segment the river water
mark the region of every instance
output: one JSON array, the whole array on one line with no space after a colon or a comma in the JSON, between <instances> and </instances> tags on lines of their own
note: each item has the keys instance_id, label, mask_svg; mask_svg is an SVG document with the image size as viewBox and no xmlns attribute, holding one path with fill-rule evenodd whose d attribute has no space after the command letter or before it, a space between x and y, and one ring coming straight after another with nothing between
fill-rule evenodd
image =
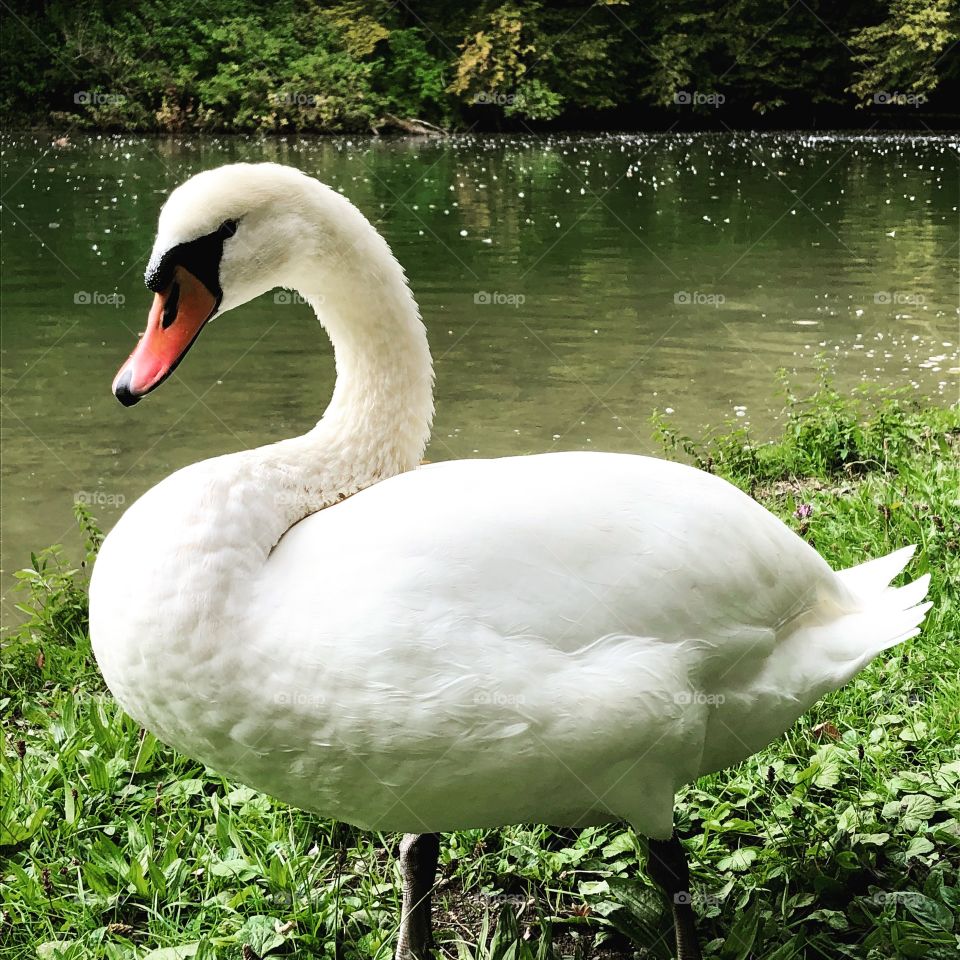
<instances>
[{"instance_id":1,"label":"river water","mask_svg":"<svg viewBox=\"0 0 960 960\"><path fill-rule=\"evenodd\" d=\"M321 414L332 388L332 354L308 307L271 293L215 322L168 384L133 410L124 410L110 394L111 379L142 329L151 297L141 282L159 208L168 192L192 173L227 162L270 160L294 165L334 186L360 207L388 239L408 275L428 327L437 370L437 414L429 458L440 459L573 449L656 451L648 418L657 410L695 437L735 422L769 436L783 403L775 371L785 367L798 390L812 383L822 362L844 389L865 381L904 387L925 401L950 402L958 397L958 142L942 136L686 135L463 137L433 140L76 137L62 147L39 135L4 136L2 249L3 607L9 617L11 572L28 561L30 551L59 540L76 546L71 504L85 499L107 529L138 495L184 463L305 431Z\"/></svg>"}]
</instances>

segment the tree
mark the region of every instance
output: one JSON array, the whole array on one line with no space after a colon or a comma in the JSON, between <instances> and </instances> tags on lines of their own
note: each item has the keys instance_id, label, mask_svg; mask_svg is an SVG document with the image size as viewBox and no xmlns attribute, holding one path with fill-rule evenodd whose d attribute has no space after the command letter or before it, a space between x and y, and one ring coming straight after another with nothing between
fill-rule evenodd
<instances>
[{"instance_id":1,"label":"tree","mask_svg":"<svg viewBox=\"0 0 960 960\"><path fill-rule=\"evenodd\" d=\"M954 49L960 38L960 11L952 0L891 0L887 18L877 25L864 27L853 34L851 44L854 50L853 62L860 66L850 89L864 102L889 102L896 94L928 97L945 78L957 78L958 60Z\"/></svg>"}]
</instances>

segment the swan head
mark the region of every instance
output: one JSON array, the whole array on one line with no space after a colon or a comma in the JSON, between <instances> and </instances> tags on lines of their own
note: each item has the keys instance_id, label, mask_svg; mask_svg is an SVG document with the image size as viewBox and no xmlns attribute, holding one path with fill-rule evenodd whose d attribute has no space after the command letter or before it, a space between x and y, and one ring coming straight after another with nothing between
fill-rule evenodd
<instances>
[{"instance_id":1,"label":"swan head","mask_svg":"<svg viewBox=\"0 0 960 960\"><path fill-rule=\"evenodd\" d=\"M297 278L296 261L305 249L315 249L318 237L349 203L329 188L296 169L276 164L231 164L197 174L173 190L160 213L157 235L145 275L145 283L155 293L144 335L113 381L113 393L127 407L160 385L175 369L207 323L213 318L278 286L295 285Z\"/></svg>"}]
</instances>

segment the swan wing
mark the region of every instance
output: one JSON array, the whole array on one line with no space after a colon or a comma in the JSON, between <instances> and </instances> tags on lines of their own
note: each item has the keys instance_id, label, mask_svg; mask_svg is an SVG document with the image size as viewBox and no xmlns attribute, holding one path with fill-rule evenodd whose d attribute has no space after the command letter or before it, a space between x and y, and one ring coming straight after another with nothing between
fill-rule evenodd
<instances>
[{"instance_id":1,"label":"swan wing","mask_svg":"<svg viewBox=\"0 0 960 960\"><path fill-rule=\"evenodd\" d=\"M267 687L282 696L291 752L306 729L317 749L340 757L310 789L319 808L361 823L417 830L538 819L575 824L625 816L650 835L669 833L673 791L699 773L716 691L747 684L773 653L781 627L823 601L843 602L845 590L819 555L766 511L728 483L682 465L630 455L567 453L527 457L441 463L393 478L296 524L274 549L251 598L256 626L249 635ZM384 814L382 792L407 798L423 822L410 821L404 804ZM733 731L712 749L747 756L742 736ZM503 772L522 771L527 786L504 799ZM369 796L370 810L336 808L341 796Z\"/></svg>"},{"instance_id":2,"label":"swan wing","mask_svg":"<svg viewBox=\"0 0 960 960\"><path fill-rule=\"evenodd\" d=\"M345 644L379 633L392 636L403 623L424 636L439 628L438 641L458 622L481 623L501 636L534 637L545 647L569 654L612 634L672 644L698 640L743 651L767 652L776 629L827 596L841 603L846 591L822 558L776 518L727 482L680 464L639 456L591 453L564 453L491 460L472 460L433 464L373 486L339 505L308 517L285 534L266 566L260 597L275 612L277 595L298 591L297 602L284 605L307 629L304 644L326 633Z\"/></svg>"}]
</instances>

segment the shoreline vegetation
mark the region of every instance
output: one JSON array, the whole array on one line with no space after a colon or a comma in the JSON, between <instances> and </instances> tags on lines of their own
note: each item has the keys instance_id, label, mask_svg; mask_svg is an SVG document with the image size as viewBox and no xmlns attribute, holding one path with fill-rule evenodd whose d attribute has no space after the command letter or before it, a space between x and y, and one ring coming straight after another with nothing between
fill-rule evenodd
<instances>
[{"instance_id":1,"label":"shoreline vegetation","mask_svg":"<svg viewBox=\"0 0 960 960\"><path fill-rule=\"evenodd\" d=\"M237 0L48 0L5 3L0 104L7 129L50 129L65 137L73 131L328 133L387 132L426 135L467 130L766 128L947 128L960 126L957 97L960 86L960 12L952 0L859 0L851 4L784 3L779 0L702 0L665 5L646 0L575 0L568 2L392 3L376 0L332 2Z\"/></svg>"},{"instance_id":2,"label":"shoreline vegetation","mask_svg":"<svg viewBox=\"0 0 960 960\"><path fill-rule=\"evenodd\" d=\"M815 705L788 733L738 767L691 784L678 795L678 828L687 846L706 956L725 960L817 958L955 958L960 935L960 408L926 408L890 391L845 398L825 383L805 400L788 394L780 439L759 445L741 428L698 443L653 420L667 453L729 478L778 515L839 569L917 543L907 579L930 572L932 606L920 635L883 655L846 687ZM392 954L400 892L395 836L374 836L306 814L224 778L164 746L122 714L102 685L87 636L86 583L102 534L82 506L77 513L87 546L84 563L72 568L60 547L43 550L20 575L26 622L2 640L0 808L0 960L37 956L43 960L164 960L303 956L388 959ZM444 835L435 916L441 953L464 960L548 960L553 956L669 958L669 912L642 869L644 846L617 824L576 831L530 825Z\"/></svg>"}]
</instances>

